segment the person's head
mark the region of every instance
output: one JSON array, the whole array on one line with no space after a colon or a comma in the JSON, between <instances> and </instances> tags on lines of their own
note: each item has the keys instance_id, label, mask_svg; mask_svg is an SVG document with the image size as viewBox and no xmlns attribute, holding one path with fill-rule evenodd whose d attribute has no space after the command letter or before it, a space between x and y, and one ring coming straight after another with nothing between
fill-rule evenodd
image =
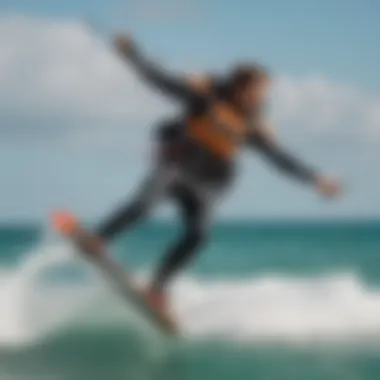
<instances>
[{"instance_id":1,"label":"person's head","mask_svg":"<svg viewBox=\"0 0 380 380\"><path fill-rule=\"evenodd\" d=\"M265 68L259 65L253 64L249 65L240 65L234 68L229 78L229 87L231 99L235 104L245 112L249 112L256 111L261 108L268 98L270 79L269 75Z\"/></svg>"}]
</instances>

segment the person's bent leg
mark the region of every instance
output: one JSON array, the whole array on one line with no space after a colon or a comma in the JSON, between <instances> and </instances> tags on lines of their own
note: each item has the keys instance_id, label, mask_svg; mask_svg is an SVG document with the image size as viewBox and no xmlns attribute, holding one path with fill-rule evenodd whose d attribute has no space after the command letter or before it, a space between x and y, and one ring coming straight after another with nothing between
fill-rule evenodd
<instances>
[{"instance_id":1,"label":"person's bent leg","mask_svg":"<svg viewBox=\"0 0 380 380\"><path fill-rule=\"evenodd\" d=\"M206 242L208 235L205 231L198 229L188 230L175 245L170 248L162 264L159 268L155 276L151 286L151 289L154 293L161 294L164 290L167 283L178 270L184 267L195 255L204 244Z\"/></svg>"},{"instance_id":2,"label":"person's bent leg","mask_svg":"<svg viewBox=\"0 0 380 380\"><path fill-rule=\"evenodd\" d=\"M182 211L185 224L185 229L184 233L181 237L168 251L162 263L158 269L153 279L151 286L151 291L158 294L162 294L167 283L179 270L189 263L192 258L194 258L196 253L201 249L208 239L209 231L209 205L205 202L197 197L197 195L185 189L181 189L175 196L178 201Z\"/></svg>"},{"instance_id":3,"label":"person's bent leg","mask_svg":"<svg viewBox=\"0 0 380 380\"><path fill-rule=\"evenodd\" d=\"M136 198L118 209L104 222L96 229L96 234L103 240L107 241L113 238L121 232L129 229L135 226L139 222L146 218L149 213L158 200L160 200L165 193L171 177L170 170L168 169L155 172L143 185Z\"/></svg>"},{"instance_id":4,"label":"person's bent leg","mask_svg":"<svg viewBox=\"0 0 380 380\"><path fill-rule=\"evenodd\" d=\"M127 230L132 227L137 223L145 218L150 208L148 203L137 200L130 202L126 205L116 210L116 212L96 229L96 235L100 237L103 240L109 240L113 238L123 230Z\"/></svg>"}]
</instances>

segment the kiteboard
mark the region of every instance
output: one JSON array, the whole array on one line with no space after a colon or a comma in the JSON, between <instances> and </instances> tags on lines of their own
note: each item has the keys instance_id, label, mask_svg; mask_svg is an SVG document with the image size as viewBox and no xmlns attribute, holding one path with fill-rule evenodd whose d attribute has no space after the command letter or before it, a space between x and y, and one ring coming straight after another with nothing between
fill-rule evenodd
<instances>
[{"instance_id":1,"label":"kiteboard","mask_svg":"<svg viewBox=\"0 0 380 380\"><path fill-rule=\"evenodd\" d=\"M127 304L132 306L149 322L164 332L171 335L177 335L178 329L174 319L166 313L154 307L148 299L136 284L132 276L113 259L103 244L90 244L89 242L101 241L85 228L78 220L75 215L68 212L59 211L52 214L51 223L53 228L63 237L71 242L82 257L89 261L98 268L120 294Z\"/></svg>"}]
</instances>

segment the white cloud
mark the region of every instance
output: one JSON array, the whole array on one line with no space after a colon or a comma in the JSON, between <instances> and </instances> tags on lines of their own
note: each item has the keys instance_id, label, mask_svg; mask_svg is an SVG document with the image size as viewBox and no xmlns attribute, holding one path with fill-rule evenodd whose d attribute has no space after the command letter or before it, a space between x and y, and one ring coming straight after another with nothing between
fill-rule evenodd
<instances>
[{"instance_id":1,"label":"white cloud","mask_svg":"<svg viewBox=\"0 0 380 380\"><path fill-rule=\"evenodd\" d=\"M0 91L1 133L22 133L23 136L41 131L47 136L56 135L64 137L76 130L80 133L82 128L99 128L112 134L117 129L131 127L136 123L149 120L167 106L159 98L145 89L114 55L109 51L104 43L79 23L61 22L20 17L11 17L0 20Z\"/></svg>"},{"instance_id":2,"label":"white cloud","mask_svg":"<svg viewBox=\"0 0 380 380\"><path fill-rule=\"evenodd\" d=\"M338 136L349 138L371 139L375 138L380 140L380 99L372 96L356 89L334 83L321 76L315 76L304 79L286 78L279 78L275 86L274 107L274 116L279 125L287 126L297 133L321 136Z\"/></svg>"},{"instance_id":3,"label":"white cloud","mask_svg":"<svg viewBox=\"0 0 380 380\"><path fill-rule=\"evenodd\" d=\"M145 88L96 35L92 34L81 23L14 16L0 19L0 133L4 136L23 138L35 137L45 139L52 137L61 141L114 144L123 141L127 133L131 139L132 145L140 127L147 124L159 115L170 114L169 104L156 94ZM286 128L287 132L312 135L352 137L370 140L380 139L380 99L355 89L333 83L325 78L316 76L304 79L281 77L276 80L273 114L280 128Z\"/></svg>"}]
</instances>

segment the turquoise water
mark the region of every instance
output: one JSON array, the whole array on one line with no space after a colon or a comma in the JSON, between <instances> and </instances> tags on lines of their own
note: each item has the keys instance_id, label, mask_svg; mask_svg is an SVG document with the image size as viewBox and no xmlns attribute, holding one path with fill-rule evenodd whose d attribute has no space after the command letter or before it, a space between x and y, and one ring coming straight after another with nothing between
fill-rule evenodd
<instances>
[{"instance_id":1,"label":"turquoise water","mask_svg":"<svg viewBox=\"0 0 380 380\"><path fill-rule=\"evenodd\" d=\"M62 242L37 227L23 226L1 227L0 235L0 379L241 379L378 379L380 370L380 222L339 222L319 223L305 222L249 223L224 223L216 227L208 247L174 283L170 290L171 302L183 331L183 338L176 340L165 339L136 317L132 310L120 302L100 276L84 263ZM117 241L113 248L115 255L124 265L138 273L138 281L145 281L162 253L178 231L176 226L168 224L150 224Z\"/></svg>"}]
</instances>

